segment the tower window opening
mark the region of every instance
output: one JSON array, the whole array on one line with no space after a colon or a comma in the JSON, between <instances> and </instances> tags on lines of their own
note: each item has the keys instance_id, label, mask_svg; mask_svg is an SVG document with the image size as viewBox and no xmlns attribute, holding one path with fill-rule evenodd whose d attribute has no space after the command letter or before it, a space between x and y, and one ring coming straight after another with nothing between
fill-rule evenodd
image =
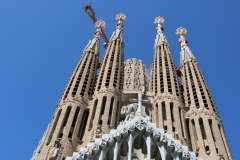
<instances>
[{"instance_id":1,"label":"tower window opening","mask_svg":"<svg viewBox=\"0 0 240 160\"><path fill-rule=\"evenodd\" d=\"M74 115L73 121L71 125L71 128L69 133L68 138L72 138L72 136L74 132L74 130L78 116L80 109L79 107L78 107Z\"/></svg>"},{"instance_id":2,"label":"tower window opening","mask_svg":"<svg viewBox=\"0 0 240 160\"><path fill-rule=\"evenodd\" d=\"M158 102L156 105L156 122L158 123L156 123L159 128L159 115L158 106Z\"/></svg>"},{"instance_id":3,"label":"tower window opening","mask_svg":"<svg viewBox=\"0 0 240 160\"><path fill-rule=\"evenodd\" d=\"M95 117L96 109L98 103L98 99L96 99L94 103L93 109L92 112L91 120L89 125L89 129L88 130L90 131L93 125L93 121Z\"/></svg>"},{"instance_id":4,"label":"tower window opening","mask_svg":"<svg viewBox=\"0 0 240 160\"><path fill-rule=\"evenodd\" d=\"M186 119L186 125L187 131L187 135L191 141L190 131L189 126L189 119Z\"/></svg>"},{"instance_id":5,"label":"tower window opening","mask_svg":"<svg viewBox=\"0 0 240 160\"><path fill-rule=\"evenodd\" d=\"M216 141L212 127L212 120L210 118L208 121L209 123L210 129L214 143L216 150L216 151L218 154L218 150L215 143L216 143Z\"/></svg>"},{"instance_id":6,"label":"tower window opening","mask_svg":"<svg viewBox=\"0 0 240 160\"><path fill-rule=\"evenodd\" d=\"M180 123L182 134L183 138L184 136L183 126L182 115L181 108L180 107L178 108L180 119Z\"/></svg>"},{"instance_id":7,"label":"tower window opening","mask_svg":"<svg viewBox=\"0 0 240 160\"><path fill-rule=\"evenodd\" d=\"M119 111L120 107L119 109L120 103L118 99L117 106L117 110L116 108L117 111L115 119L115 126L119 125L118 124L119 115L120 115Z\"/></svg>"},{"instance_id":8,"label":"tower window opening","mask_svg":"<svg viewBox=\"0 0 240 160\"><path fill-rule=\"evenodd\" d=\"M102 100L101 113L101 115L103 115L105 110L106 102L107 97L105 95Z\"/></svg>"},{"instance_id":9,"label":"tower window opening","mask_svg":"<svg viewBox=\"0 0 240 160\"><path fill-rule=\"evenodd\" d=\"M61 111L63 110L59 110L55 120L53 124L53 126L49 135L48 142L47 140L47 145L50 143L54 132L56 128L56 126L58 122L59 118L61 114Z\"/></svg>"},{"instance_id":10,"label":"tower window opening","mask_svg":"<svg viewBox=\"0 0 240 160\"><path fill-rule=\"evenodd\" d=\"M170 106L171 118L172 122L174 122L174 118L173 109L173 103L171 101Z\"/></svg>"},{"instance_id":11,"label":"tower window opening","mask_svg":"<svg viewBox=\"0 0 240 160\"><path fill-rule=\"evenodd\" d=\"M201 131L202 137L202 138L206 140L207 139L205 130L202 118L200 118L199 121Z\"/></svg>"},{"instance_id":12,"label":"tower window opening","mask_svg":"<svg viewBox=\"0 0 240 160\"><path fill-rule=\"evenodd\" d=\"M162 114L163 122L167 120L166 113L165 102L162 102Z\"/></svg>"},{"instance_id":13,"label":"tower window opening","mask_svg":"<svg viewBox=\"0 0 240 160\"><path fill-rule=\"evenodd\" d=\"M84 135L84 132L86 127L89 114L89 109L85 109L84 111L82 120L79 128L78 135L78 136L81 141Z\"/></svg>"},{"instance_id":14,"label":"tower window opening","mask_svg":"<svg viewBox=\"0 0 240 160\"><path fill-rule=\"evenodd\" d=\"M66 125L67 124L71 109L71 107L70 105L67 109L66 113L65 113L63 122L61 128L60 127L58 138L62 138L63 134L62 131L63 133L63 129Z\"/></svg>"},{"instance_id":15,"label":"tower window opening","mask_svg":"<svg viewBox=\"0 0 240 160\"><path fill-rule=\"evenodd\" d=\"M111 98L111 99L109 112L108 119L108 125L112 124L111 123L111 119L113 115L112 114L113 105L114 101L114 97Z\"/></svg>"}]
</instances>

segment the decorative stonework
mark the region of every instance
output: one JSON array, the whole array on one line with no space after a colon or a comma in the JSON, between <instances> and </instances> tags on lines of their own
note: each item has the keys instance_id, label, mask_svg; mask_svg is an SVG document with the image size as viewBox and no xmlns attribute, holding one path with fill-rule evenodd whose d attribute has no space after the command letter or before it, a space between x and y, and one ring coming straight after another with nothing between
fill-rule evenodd
<instances>
[{"instance_id":1,"label":"decorative stonework","mask_svg":"<svg viewBox=\"0 0 240 160\"><path fill-rule=\"evenodd\" d=\"M160 100L167 99L178 101L180 101L180 99L176 96L173 95L169 93L164 93L158 96L155 96L154 103L155 103Z\"/></svg>"},{"instance_id":2,"label":"decorative stonework","mask_svg":"<svg viewBox=\"0 0 240 160\"><path fill-rule=\"evenodd\" d=\"M127 59L125 63L124 72L124 90L129 90L134 91L132 90L138 91L142 86L146 86L146 90L148 90L148 75L146 67L144 63L140 60L135 58L130 58L132 59Z\"/></svg>"},{"instance_id":3,"label":"decorative stonework","mask_svg":"<svg viewBox=\"0 0 240 160\"><path fill-rule=\"evenodd\" d=\"M197 116L200 116L201 118L201 115L205 115L210 117L208 118L214 117L216 120L221 121L218 115L216 115L216 113L206 109L193 109L189 111L186 113L186 118L193 118Z\"/></svg>"},{"instance_id":4,"label":"decorative stonework","mask_svg":"<svg viewBox=\"0 0 240 160\"><path fill-rule=\"evenodd\" d=\"M98 94L103 93L111 93L118 97L119 98L120 98L120 94L116 91L118 90L106 88L107 89L98 91Z\"/></svg>"},{"instance_id":5,"label":"decorative stonework","mask_svg":"<svg viewBox=\"0 0 240 160\"><path fill-rule=\"evenodd\" d=\"M158 147L162 158L165 159L168 155L174 159L185 159L185 158L193 160L201 160L201 158L197 158L194 152L188 151L188 147L181 145L180 141L173 139L171 135L164 133L163 129L156 128L154 123L147 122L147 119L141 116L135 116L133 120L129 121L124 125L119 127L115 130L111 130L109 134L103 135L101 139L97 140L93 143L89 143L86 148L81 148L79 152L75 152L72 157L67 157L66 160L86 160L84 159L92 160L96 158L100 159L104 159L108 153L109 148L113 148L114 154L113 160L117 160L118 150L117 148L121 147L122 141L128 141L128 148L134 147L134 139L140 134L145 140L147 144L147 148L154 146ZM147 143L147 138L151 139L152 143ZM130 135L132 139L130 142L129 140ZM128 159L131 158L131 155L128 155ZM147 154L150 155L150 153Z\"/></svg>"},{"instance_id":6,"label":"decorative stonework","mask_svg":"<svg viewBox=\"0 0 240 160\"><path fill-rule=\"evenodd\" d=\"M83 100L85 99L81 97L73 97L72 99L68 99L63 101L59 106L60 107L66 104L67 103L79 103L85 106L88 106L88 101L87 100Z\"/></svg>"}]
</instances>

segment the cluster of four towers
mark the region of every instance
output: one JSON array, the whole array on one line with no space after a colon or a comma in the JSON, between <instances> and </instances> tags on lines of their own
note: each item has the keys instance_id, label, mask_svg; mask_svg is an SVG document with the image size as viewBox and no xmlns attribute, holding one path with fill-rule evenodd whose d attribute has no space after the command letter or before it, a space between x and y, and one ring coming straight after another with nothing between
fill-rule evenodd
<instances>
[{"instance_id":1,"label":"cluster of four towers","mask_svg":"<svg viewBox=\"0 0 240 160\"><path fill-rule=\"evenodd\" d=\"M102 61L99 61L100 46L99 42L105 22L100 20L95 23L97 29L93 37L86 46L80 59L72 75L69 80L54 114L53 118L33 155L33 160L62 160L71 155L97 138L100 138L103 134L110 133L111 129L115 128L124 121L129 114L130 104L122 97L127 94L137 92L144 86L146 91L146 95L152 97L152 102L151 107L143 107L144 113L158 128L163 128L166 133L170 134L176 139L196 153L203 159L220 159L231 160L232 158L223 127L211 94L208 88L194 56L189 48L187 41L184 36L187 32L185 28L178 28L176 33L180 35L179 42L181 46L181 67L177 68L174 63L166 37L162 25L165 20L161 17L156 17L155 20L157 33L154 45L154 56L149 78L144 62L135 58L129 59L124 62L123 20L127 17L123 14L118 14L116 17L118 21L108 44ZM178 81L181 76L181 83Z\"/></svg>"}]
</instances>

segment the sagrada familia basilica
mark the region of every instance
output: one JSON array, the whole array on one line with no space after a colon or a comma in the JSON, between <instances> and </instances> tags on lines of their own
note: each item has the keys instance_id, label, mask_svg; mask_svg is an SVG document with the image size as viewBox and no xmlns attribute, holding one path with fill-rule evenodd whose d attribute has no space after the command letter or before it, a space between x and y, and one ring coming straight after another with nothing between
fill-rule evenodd
<instances>
[{"instance_id":1,"label":"sagrada familia basilica","mask_svg":"<svg viewBox=\"0 0 240 160\"><path fill-rule=\"evenodd\" d=\"M105 22L101 20L96 21L95 26L97 28L92 38L86 46L80 59L66 86L59 103L54 113L51 121L32 157L31 160L202 160L233 160L221 120L219 116L210 91L201 72L196 59L189 47L185 37L187 30L181 27L177 29L176 33L180 36L180 57L181 65L179 69L175 66L163 28L164 19L161 17L155 17L156 29L156 37L154 42L153 59L150 72L149 74L143 61L135 58L124 60L123 20L127 17L121 13L116 16L117 21L116 28L113 32L109 42L105 45L106 51L102 60L99 60L100 48L99 40L103 35L103 29L105 26Z\"/></svg>"}]
</instances>

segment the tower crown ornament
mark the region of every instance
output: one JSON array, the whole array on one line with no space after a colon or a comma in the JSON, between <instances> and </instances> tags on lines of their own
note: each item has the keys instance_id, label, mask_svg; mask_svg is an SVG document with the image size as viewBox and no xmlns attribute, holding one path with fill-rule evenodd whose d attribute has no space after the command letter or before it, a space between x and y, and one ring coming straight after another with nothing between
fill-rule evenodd
<instances>
[{"instance_id":1,"label":"tower crown ornament","mask_svg":"<svg viewBox=\"0 0 240 160\"><path fill-rule=\"evenodd\" d=\"M126 15L122 13L120 13L116 15L116 20L117 20L121 21L126 20Z\"/></svg>"},{"instance_id":2,"label":"tower crown ornament","mask_svg":"<svg viewBox=\"0 0 240 160\"><path fill-rule=\"evenodd\" d=\"M105 28L106 26L106 25L105 21L101 20L99 20L95 22L95 26L97 29L94 34L96 38L100 39L100 38L102 35L102 28Z\"/></svg>"},{"instance_id":3,"label":"tower crown ornament","mask_svg":"<svg viewBox=\"0 0 240 160\"><path fill-rule=\"evenodd\" d=\"M181 27L177 28L176 33L176 34L180 35L179 43L181 44L181 48L182 47L185 45L187 45L187 41L185 37L183 36L185 36L187 32L186 28Z\"/></svg>"},{"instance_id":4,"label":"tower crown ornament","mask_svg":"<svg viewBox=\"0 0 240 160\"><path fill-rule=\"evenodd\" d=\"M123 24L122 21L125 20L126 20L126 15L122 13L120 13L116 15L116 20L118 20L118 22L116 26L116 29L122 29L123 28Z\"/></svg>"},{"instance_id":5,"label":"tower crown ornament","mask_svg":"<svg viewBox=\"0 0 240 160\"><path fill-rule=\"evenodd\" d=\"M157 28L156 29L157 33L162 32L163 32L163 29L162 24L164 24L164 18L159 16L154 19L154 23L158 24Z\"/></svg>"},{"instance_id":6,"label":"tower crown ornament","mask_svg":"<svg viewBox=\"0 0 240 160\"><path fill-rule=\"evenodd\" d=\"M101 20L99 20L95 22L95 27L98 28L105 28L106 26L106 25L105 21Z\"/></svg>"}]
</instances>

